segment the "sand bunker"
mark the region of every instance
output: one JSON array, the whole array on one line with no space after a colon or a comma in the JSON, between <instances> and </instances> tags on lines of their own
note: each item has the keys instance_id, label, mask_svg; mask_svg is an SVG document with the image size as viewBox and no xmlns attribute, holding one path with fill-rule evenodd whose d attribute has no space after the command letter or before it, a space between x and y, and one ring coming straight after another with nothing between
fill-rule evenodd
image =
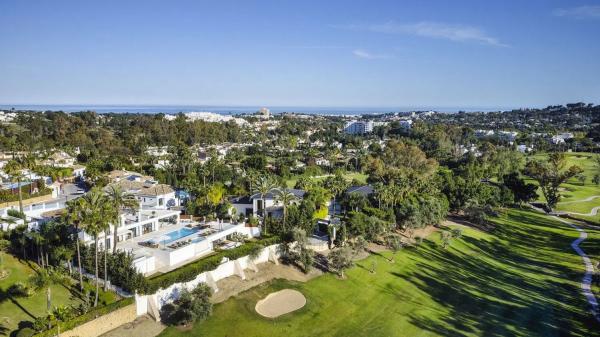
<instances>
[{"instance_id":1,"label":"sand bunker","mask_svg":"<svg viewBox=\"0 0 600 337\"><path fill-rule=\"evenodd\" d=\"M270 294L262 300L258 301L255 307L256 312L264 317L273 318L292 312L301 308L306 304L306 299L303 294L296 290L288 289L284 289Z\"/></svg>"}]
</instances>

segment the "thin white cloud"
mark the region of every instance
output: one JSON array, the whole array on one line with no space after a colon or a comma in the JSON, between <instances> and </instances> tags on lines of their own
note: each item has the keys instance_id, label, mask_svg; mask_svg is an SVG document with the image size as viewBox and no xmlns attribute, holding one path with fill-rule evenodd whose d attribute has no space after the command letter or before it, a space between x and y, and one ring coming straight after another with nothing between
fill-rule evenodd
<instances>
[{"instance_id":1,"label":"thin white cloud","mask_svg":"<svg viewBox=\"0 0 600 337\"><path fill-rule=\"evenodd\" d=\"M554 16L567 17L571 17L580 19L591 18L600 19L600 6L594 5L590 5L586 6L582 6L571 8L563 9L565 8L560 8L553 11Z\"/></svg>"},{"instance_id":2,"label":"thin white cloud","mask_svg":"<svg viewBox=\"0 0 600 337\"><path fill-rule=\"evenodd\" d=\"M348 49L350 48L345 46L327 45L296 45L292 46L288 46L284 48L297 49Z\"/></svg>"},{"instance_id":3,"label":"thin white cloud","mask_svg":"<svg viewBox=\"0 0 600 337\"><path fill-rule=\"evenodd\" d=\"M359 58L366 59L383 59L390 58L390 55L384 54L374 54L370 52L363 49L356 49L352 51L353 55Z\"/></svg>"},{"instance_id":4,"label":"thin white cloud","mask_svg":"<svg viewBox=\"0 0 600 337\"><path fill-rule=\"evenodd\" d=\"M353 25L334 26L338 28L389 34L406 34L424 37L444 39L459 42L474 42L482 44L503 47L508 47L508 45L502 43L496 38L489 35L484 31L477 27L462 25L457 25L433 22L425 21L409 24L399 24L391 21L383 24Z\"/></svg>"}]
</instances>

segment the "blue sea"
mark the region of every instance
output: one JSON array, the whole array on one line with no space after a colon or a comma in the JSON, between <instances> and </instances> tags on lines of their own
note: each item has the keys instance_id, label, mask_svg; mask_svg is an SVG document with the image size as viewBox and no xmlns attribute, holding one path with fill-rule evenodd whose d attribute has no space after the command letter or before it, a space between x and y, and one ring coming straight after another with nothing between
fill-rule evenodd
<instances>
[{"instance_id":1,"label":"blue sea","mask_svg":"<svg viewBox=\"0 0 600 337\"><path fill-rule=\"evenodd\" d=\"M258 106L206 106L198 105L194 106L178 105L16 105L0 104L0 110L9 110L13 108L17 110L56 111L74 112L83 111L94 111L98 113L147 113L152 114L156 113L175 114L181 112L185 113L190 112L211 112L226 115L236 115L256 112L262 107ZM512 108L500 107L436 107L432 106L412 107L312 107L290 106L276 106L268 107L273 114L286 113L296 113L322 115L352 115L377 114L395 112L424 111L435 111L449 113L455 113L459 111L465 111L469 112L478 111L498 111L509 110Z\"/></svg>"}]
</instances>

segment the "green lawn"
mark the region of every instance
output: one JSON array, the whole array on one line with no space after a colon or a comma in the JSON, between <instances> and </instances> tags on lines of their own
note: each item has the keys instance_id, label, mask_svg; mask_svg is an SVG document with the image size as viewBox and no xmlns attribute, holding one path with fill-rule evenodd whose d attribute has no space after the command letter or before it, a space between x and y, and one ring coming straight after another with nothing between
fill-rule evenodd
<instances>
[{"instance_id":1,"label":"green lawn","mask_svg":"<svg viewBox=\"0 0 600 337\"><path fill-rule=\"evenodd\" d=\"M7 278L0 281L0 336L7 336L20 325L26 325L33 321L36 317L46 315L46 310L47 306L45 290L40 290L30 297L13 297L8 295L6 291L10 286L17 282L21 282L26 283L29 276L35 273L35 266L20 261L12 255L3 253L4 268L10 270L10 274ZM51 290L52 306L80 305L81 301L77 292L73 292L67 285L55 284L51 284ZM107 302L112 302L116 300L116 295L109 293L101 293L103 300Z\"/></svg>"},{"instance_id":2,"label":"green lawn","mask_svg":"<svg viewBox=\"0 0 600 337\"><path fill-rule=\"evenodd\" d=\"M565 153L567 161L567 166L576 165L582 168L586 177L584 184L581 184L577 179L573 178L561 186L563 189L561 202L559 202L556 208L559 211L567 211L581 213L586 213L590 212L592 208L600 206L600 197L590 201L577 202L593 196L600 195L600 186L596 185L592 183L593 176L596 174L596 170L593 158L591 153ZM595 222L600 224L600 216L595 217L572 215L575 217ZM543 160L547 158L547 154L535 154L532 158ZM540 201L545 201L540 189L538 193Z\"/></svg>"},{"instance_id":3,"label":"green lawn","mask_svg":"<svg viewBox=\"0 0 600 337\"><path fill-rule=\"evenodd\" d=\"M406 249L398 253L393 264L381 256L373 255L347 272L347 279L341 280L329 273L305 284L279 280L250 290L215 307L211 318L184 332L174 328L167 328L161 336L342 336L583 336L600 335L600 326L588 312L588 306L580 292L579 283L584 269L580 258L571 249L570 244L579 234L566 225L529 211L511 210L495 221L498 226L491 234L465 228L462 238L453 240L449 248L444 250L438 243L440 235L436 232L417 249ZM254 306L259 299L280 288L295 288L307 296L307 304L303 309L276 319L265 319L255 313ZM590 242L600 240L600 232L590 232ZM596 243L592 258L596 258L600 252ZM376 262L376 273L372 274L367 270Z\"/></svg>"}]
</instances>

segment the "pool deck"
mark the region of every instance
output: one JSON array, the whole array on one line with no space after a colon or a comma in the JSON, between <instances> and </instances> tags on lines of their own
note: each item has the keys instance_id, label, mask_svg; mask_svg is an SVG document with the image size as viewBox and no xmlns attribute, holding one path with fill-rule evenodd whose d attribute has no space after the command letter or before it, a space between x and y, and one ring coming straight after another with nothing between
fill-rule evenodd
<instances>
[{"instance_id":1,"label":"pool deck","mask_svg":"<svg viewBox=\"0 0 600 337\"><path fill-rule=\"evenodd\" d=\"M177 224L167 226L159 230L136 237L123 242L118 242L117 249L134 253L135 258L155 256L172 253L179 249L187 246L172 248L169 246L178 242L192 240L192 244L203 241L213 242L219 240L224 239L229 232L223 233L244 224L234 224L230 223L213 221L205 223L199 222L181 222ZM167 244L160 243L157 248L141 245L138 243L160 238L168 233L182 229L191 226L209 226L196 232L173 241ZM212 254L212 249L204 254L194 256L193 259L189 259L180 263L170 265L160 261L160 259L156 259L156 270L152 273L159 272L166 272L206 255ZM200 238L201 234L205 235L200 241L196 241Z\"/></svg>"},{"instance_id":2,"label":"pool deck","mask_svg":"<svg viewBox=\"0 0 600 337\"><path fill-rule=\"evenodd\" d=\"M177 224L167 226L158 230L121 242L117 243L117 249L128 251L132 251L135 253L140 250L147 250L151 252L158 249L159 250L171 251L175 249L167 247L171 244L181 241L185 241L189 239L197 239L199 235L211 229L214 233L205 237L205 239L209 239L213 235L236 226L235 224L213 221L205 224L200 222L181 222ZM158 239L168 233L185 228L190 228L187 226L198 226L201 225L208 225L208 228L199 230L198 232L192 234L172 241L165 245L160 243L158 248L153 248L140 245L139 243L149 241L153 239Z\"/></svg>"}]
</instances>

